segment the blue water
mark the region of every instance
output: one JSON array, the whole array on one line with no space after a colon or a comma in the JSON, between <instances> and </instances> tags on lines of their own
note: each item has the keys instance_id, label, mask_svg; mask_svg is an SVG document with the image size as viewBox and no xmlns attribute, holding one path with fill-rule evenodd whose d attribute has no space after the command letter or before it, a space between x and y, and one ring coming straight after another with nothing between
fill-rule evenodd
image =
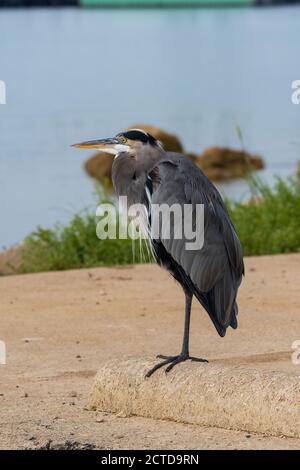
<instances>
[{"instance_id":1,"label":"blue water","mask_svg":"<svg viewBox=\"0 0 300 470\"><path fill-rule=\"evenodd\" d=\"M82 171L82 162L90 153L69 148L70 144L81 140L110 136L132 123L155 124L178 134L189 151L199 152L211 145L241 146L235 128L238 124L242 130L245 147L251 152L259 154L265 158L267 169L263 174L270 181L274 173L285 176L293 173L300 156L300 106L291 104L291 82L300 78L299 64L300 48L299 6L280 7L280 8L189 10L84 10L80 9L0 10L0 79L7 83L7 105L0 105L0 247L17 243L38 224L50 227L56 220L64 222L75 212L87 205L93 205L92 182ZM236 198L244 197L246 189L242 182L223 185L224 192Z\"/></svg>"}]
</instances>

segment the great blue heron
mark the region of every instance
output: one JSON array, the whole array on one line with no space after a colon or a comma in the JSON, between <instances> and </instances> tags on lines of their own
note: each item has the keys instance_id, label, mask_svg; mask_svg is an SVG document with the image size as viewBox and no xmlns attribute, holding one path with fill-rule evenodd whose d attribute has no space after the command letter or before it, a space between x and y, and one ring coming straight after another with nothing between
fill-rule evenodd
<instances>
[{"instance_id":1,"label":"great blue heron","mask_svg":"<svg viewBox=\"0 0 300 470\"><path fill-rule=\"evenodd\" d=\"M144 205L149 215L148 223L151 227L149 204L189 204L193 206L200 204L204 205L204 243L201 249L187 251L185 238L152 238L150 232L150 241L155 259L159 265L167 269L181 285L185 294L185 316L182 349L178 356L156 356L164 360L155 365L147 374L147 378L159 368L168 364L166 372L170 371L176 364L189 359L204 362L208 362L203 359L194 358L189 355L189 330L192 299L194 295L207 312L221 338L226 334L227 327L237 328L237 317L238 309L236 301L237 291L244 273L243 255L240 243L233 225L217 189L194 163L181 154L165 152L160 142L148 133L138 129L130 129L111 138L84 142L73 146L80 148L92 148L115 154L112 170L112 181L118 196L127 196L129 204L138 203Z\"/></svg>"}]
</instances>

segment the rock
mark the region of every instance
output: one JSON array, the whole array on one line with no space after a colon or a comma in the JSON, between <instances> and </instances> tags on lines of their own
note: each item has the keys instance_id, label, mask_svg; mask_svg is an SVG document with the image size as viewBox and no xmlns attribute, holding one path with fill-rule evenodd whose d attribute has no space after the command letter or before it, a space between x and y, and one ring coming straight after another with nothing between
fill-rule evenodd
<instances>
[{"instance_id":1,"label":"rock","mask_svg":"<svg viewBox=\"0 0 300 470\"><path fill-rule=\"evenodd\" d=\"M148 379L144 378L146 373L158 360L150 357L125 358L102 363L94 382L89 402L89 410L114 413L118 416L121 412L125 417L138 416L159 420L165 420L194 425L214 427L281 436L300 438L300 416L299 409L300 381L297 375L271 370L215 364L203 364L188 362L176 368L168 375L161 369Z\"/></svg>"},{"instance_id":2,"label":"rock","mask_svg":"<svg viewBox=\"0 0 300 470\"><path fill-rule=\"evenodd\" d=\"M244 151L220 147L210 147L201 154L196 162L205 174L213 181L219 181L241 177L248 171L257 170L264 168L264 163L262 158L258 156L253 156Z\"/></svg>"}]
</instances>

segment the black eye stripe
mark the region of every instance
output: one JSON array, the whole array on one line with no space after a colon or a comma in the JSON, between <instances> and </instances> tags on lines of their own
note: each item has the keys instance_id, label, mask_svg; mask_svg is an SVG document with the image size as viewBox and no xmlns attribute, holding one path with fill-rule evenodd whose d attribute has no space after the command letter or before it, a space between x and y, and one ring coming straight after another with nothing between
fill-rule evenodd
<instances>
[{"instance_id":1,"label":"black eye stripe","mask_svg":"<svg viewBox=\"0 0 300 470\"><path fill-rule=\"evenodd\" d=\"M147 134L148 136L148 140L151 145L155 145L157 144L157 140L152 136L153 135Z\"/></svg>"},{"instance_id":2,"label":"black eye stripe","mask_svg":"<svg viewBox=\"0 0 300 470\"><path fill-rule=\"evenodd\" d=\"M156 140L154 137L147 133L137 130L130 130L119 134L120 137L124 137L127 139L139 141L144 143L148 143L152 145L156 145Z\"/></svg>"},{"instance_id":3,"label":"black eye stripe","mask_svg":"<svg viewBox=\"0 0 300 470\"><path fill-rule=\"evenodd\" d=\"M142 132L134 130L130 131L128 131L123 134L126 138L133 140L136 140L141 141L145 143L148 142L148 136Z\"/></svg>"}]
</instances>

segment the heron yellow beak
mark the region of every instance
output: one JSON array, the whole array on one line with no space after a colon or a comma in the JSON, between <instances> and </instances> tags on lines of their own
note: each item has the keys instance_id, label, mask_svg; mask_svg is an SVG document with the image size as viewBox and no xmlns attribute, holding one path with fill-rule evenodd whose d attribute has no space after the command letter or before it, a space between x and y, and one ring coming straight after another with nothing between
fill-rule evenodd
<instances>
[{"instance_id":1,"label":"heron yellow beak","mask_svg":"<svg viewBox=\"0 0 300 470\"><path fill-rule=\"evenodd\" d=\"M113 148L120 143L117 139L113 138L106 138L108 139L103 139L97 140L87 141L76 144L74 144L71 146L77 148L90 149L96 149L106 151Z\"/></svg>"}]
</instances>

